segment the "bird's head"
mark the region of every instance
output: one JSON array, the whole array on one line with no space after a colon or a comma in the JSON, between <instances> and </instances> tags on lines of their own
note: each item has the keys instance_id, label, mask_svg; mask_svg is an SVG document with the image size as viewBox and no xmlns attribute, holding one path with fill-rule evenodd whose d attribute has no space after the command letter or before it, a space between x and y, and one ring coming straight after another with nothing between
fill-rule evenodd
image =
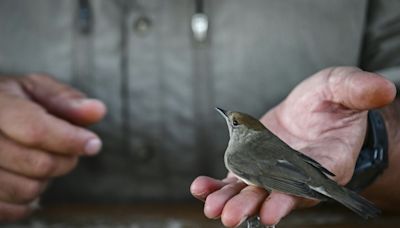
<instances>
[{"instance_id":1,"label":"bird's head","mask_svg":"<svg viewBox=\"0 0 400 228\"><path fill-rule=\"evenodd\" d=\"M265 127L260 121L253 117L247 114L238 112L228 111L224 110L220 108L216 108L216 109L225 119L227 123L229 129L230 137L237 136L241 136L256 132L263 131L266 129Z\"/></svg>"}]
</instances>

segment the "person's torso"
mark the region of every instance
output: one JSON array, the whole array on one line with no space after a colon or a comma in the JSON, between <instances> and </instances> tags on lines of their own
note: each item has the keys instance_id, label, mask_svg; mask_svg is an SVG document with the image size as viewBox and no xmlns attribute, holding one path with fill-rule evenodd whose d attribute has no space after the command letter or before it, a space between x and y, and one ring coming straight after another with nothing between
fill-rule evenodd
<instances>
[{"instance_id":1,"label":"person's torso","mask_svg":"<svg viewBox=\"0 0 400 228\"><path fill-rule=\"evenodd\" d=\"M222 177L226 171L223 162L223 154L228 141L228 133L224 122L214 110L215 106L249 113L259 117L283 99L296 84L322 68L339 65L358 65L366 13L366 1L349 0L331 1L307 0L254 0L248 1L232 0L204 1L204 12L208 17L209 24L206 42L200 43L194 39L191 24L192 17L195 13L195 0L90 1L91 20L79 13L79 1L29 0L0 1L0 72L15 75L21 75L32 72L45 72L84 91L90 96L103 100L109 109L104 121L94 127L104 141L104 151L95 158L85 158L73 173L55 182L49 193L49 199L77 200L124 201L139 199L181 199L189 197L189 186L194 177L203 174Z\"/></svg>"}]
</instances>

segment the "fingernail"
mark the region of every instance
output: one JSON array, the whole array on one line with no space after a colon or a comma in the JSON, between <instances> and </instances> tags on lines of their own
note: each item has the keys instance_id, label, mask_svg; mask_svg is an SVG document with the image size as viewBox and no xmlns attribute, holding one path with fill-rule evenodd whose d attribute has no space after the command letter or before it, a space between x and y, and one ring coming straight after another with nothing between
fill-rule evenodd
<instances>
[{"instance_id":1,"label":"fingernail","mask_svg":"<svg viewBox=\"0 0 400 228\"><path fill-rule=\"evenodd\" d=\"M97 138L92 138L94 139L90 139L86 144L85 149L85 153L88 155L93 155L97 154L100 150L102 146L102 142Z\"/></svg>"}]
</instances>

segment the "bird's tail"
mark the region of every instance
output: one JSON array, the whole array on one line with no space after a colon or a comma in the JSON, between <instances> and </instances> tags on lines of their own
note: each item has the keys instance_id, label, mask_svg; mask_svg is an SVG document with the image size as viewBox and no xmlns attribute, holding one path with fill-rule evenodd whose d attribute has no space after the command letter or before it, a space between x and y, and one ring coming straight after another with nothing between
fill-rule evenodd
<instances>
[{"instance_id":1,"label":"bird's tail","mask_svg":"<svg viewBox=\"0 0 400 228\"><path fill-rule=\"evenodd\" d=\"M377 217L380 213L382 211L378 208L372 203L363 197L352 191L344 187L342 187L336 184L333 185L337 188L337 190L329 192L332 198L342 204L356 213L365 219Z\"/></svg>"}]
</instances>

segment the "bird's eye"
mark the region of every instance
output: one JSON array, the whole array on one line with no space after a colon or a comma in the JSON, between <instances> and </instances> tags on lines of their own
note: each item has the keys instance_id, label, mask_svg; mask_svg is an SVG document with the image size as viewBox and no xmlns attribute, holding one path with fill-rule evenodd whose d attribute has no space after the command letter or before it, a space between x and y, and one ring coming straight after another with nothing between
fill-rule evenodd
<instances>
[{"instance_id":1,"label":"bird's eye","mask_svg":"<svg viewBox=\"0 0 400 228\"><path fill-rule=\"evenodd\" d=\"M239 125L238 121L234 119L232 122L233 126L238 126Z\"/></svg>"}]
</instances>

